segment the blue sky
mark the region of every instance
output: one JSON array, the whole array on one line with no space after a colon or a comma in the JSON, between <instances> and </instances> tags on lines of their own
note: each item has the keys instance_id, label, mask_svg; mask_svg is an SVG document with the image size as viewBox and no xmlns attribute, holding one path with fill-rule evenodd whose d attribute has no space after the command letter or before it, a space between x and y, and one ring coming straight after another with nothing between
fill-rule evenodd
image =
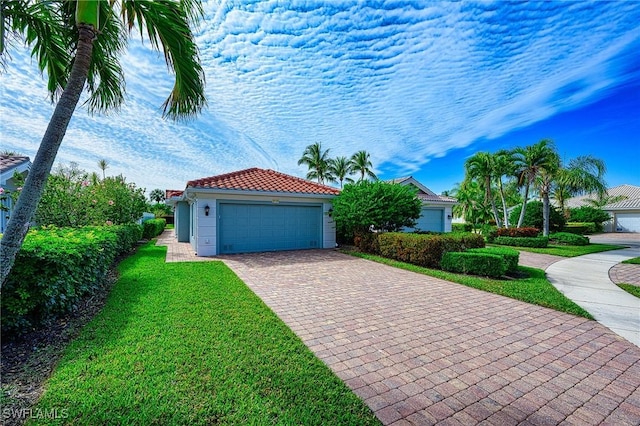
<instances>
[{"instance_id":1,"label":"blue sky","mask_svg":"<svg viewBox=\"0 0 640 426\"><path fill-rule=\"evenodd\" d=\"M551 137L566 160L588 153L607 161L609 186L640 183L640 2L631 1L601 2L533 2L319 1L217 1L205 2L206 17L197 30L197 39L206 73L208 107L200 117L186 124L162 120L160 107L173 82L160 55L133 38L123 62L127 84L127 100L119 113L90 117L82 107L77 109L58 156L58 162L76 161L85 170L98 171L97 160L105 158L110 164L107 174L124 174L129 180L146 189L183 189L186 181L250 167L268 168L303 177L307 171L296 163L307 145L319 141L334 156L348 156L361 149L369 151L378 177L385 179L411 175L438 193L462 181L464 160L475 153L531 144ZM33 158L52 111L45 84L27 50L15 46L7 68L0 76L0 149L16 150Z\"/></svg>"}]
</instances>

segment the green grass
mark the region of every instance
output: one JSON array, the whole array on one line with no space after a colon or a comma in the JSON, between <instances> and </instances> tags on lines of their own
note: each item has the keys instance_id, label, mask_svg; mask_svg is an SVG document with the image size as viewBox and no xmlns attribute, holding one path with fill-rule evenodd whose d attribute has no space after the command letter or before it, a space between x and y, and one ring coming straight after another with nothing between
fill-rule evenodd
<instances>
[{"instance_id":1,"label":"green grass","mask_svg":"<svg viewBox=\"0 0 640 426\"><path fill-rule=\"evenodd\" d=\"M635 285L620 283L622 284L616 284L622 289L636 297L640 298L640 287Z\"/></svg>"},{"instance_id":2,"label":"green grass","mask_svg":"<svg viewBox=\"0 0 640 426\"><path fill-rule=\"evenodd\" d=\"M414 265L397 261L374 255L355 252L346 252L349 254L395 267L442 279L478 289L549 308L587 318L594 319L590 314L565 296L559 291L546 279L544 271L534 268L519 266L519 270L528 277L517 279L508 279L500 280L453 273L421 267Z\"/></svg>"},{"instance_id":3,"label":"green grass","mask_svg":"<svg viewBox=\"0 0 640 426\"><path fill-rule=\"evenodd\" d=\"M640 264L640 257L635 257L637 258L633 258L622 261L621 263L632 264Z\"/></svg>"},{"instance_id":4,"label":"green grass","mask_svg":"<svg viewBox=\"0 0 640 426\"><path fill-rule=\"evenodd\" d=\"M166 247L155 247L152 241L119 265L121 277L115 285L103 310L83 330L78 338L69 345L61 361L46 384L46 391L34 410L66 412L64 418L47 421L52 423L89 425L104 424L151 424L198 425L218 424L355 425L380 424L369 408L303 344L287 326L222 262L164 263Z\"/></svg>"},{"instance_id":5,"label":"green grass","mask_svg":"<svg viewBox=\"0 0 640 426\"><path fill-rule=\"evenodd\" d=\"M536 253L553 255L565 257L574 257L588 254L620 249L625 248L624 246L603 244L591 244L583 246L550 245L546 248L513 247L511 247L520 251L524 251Z\"/></svg>"}]
</instances>

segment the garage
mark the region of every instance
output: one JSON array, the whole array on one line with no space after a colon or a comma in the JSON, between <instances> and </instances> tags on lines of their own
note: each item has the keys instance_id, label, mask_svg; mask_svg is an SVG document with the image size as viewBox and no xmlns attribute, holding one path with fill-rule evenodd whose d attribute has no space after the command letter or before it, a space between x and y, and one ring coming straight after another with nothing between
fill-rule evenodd
<instances>
[{"instance_id":1,"label":"garage","mask_svg":"<svg viewBox=\"0 0 640 426\"><path fill-rule=\"evenodd\" d=\"M420 231L443 232L444 230L444 209L423 208L420 218L416 222L415 229Z\"/></svg>"},{"instance_id":2,"label":"garage","mask_svg":"<svg viewBox=\"0 0 640 426\"><path fill-rule=\"evenodd\" d=\"M615 213L616 223L616 232L640 232L640 213Z\"/></svg>"},{"instance_id":3,"label":"garage","mask_svg":"<svg viewBox=\"0 0 640 426\"><path fill-rule=\"evenodd\" d=\"M322 205L266 204L256 204L220 202L218 225L220 254L226 254L319 248L322 247Z\"/></svg>"}]
</instances>

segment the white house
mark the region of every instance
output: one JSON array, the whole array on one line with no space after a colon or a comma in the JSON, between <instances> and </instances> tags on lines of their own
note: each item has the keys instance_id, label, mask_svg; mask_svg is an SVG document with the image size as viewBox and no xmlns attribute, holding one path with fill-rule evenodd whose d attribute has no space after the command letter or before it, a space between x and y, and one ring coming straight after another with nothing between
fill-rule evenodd
<instances>
[{"instance_id":1,"label":"white house","mask_svg":"<svg viewBox=\"0 0 640 426\"><path fill-rule=\"evenodd\" d=\"M452 228L452 207L457 203L456 199L450 197L438 195L412 177L410 176L391 180L390 182L405 185L413 185L417 190L417 196L422 202L422 212L420 217L417 221L415 227L408 231L416 231L451 232Z\"/></svg>"},{"instance_id":2,"label":"white house","mask_svg":"<svg viewBox=\"0 0 640 426\"><path fill-rule=\"evenodd\" d=\"M167 203L175 206L175 233L178 241L189 242L197 256L212 256L222 254L335 247L336 240L335 225L330 216L332 200L339 193L337 189L268 169L253 168L225 174L189 181L184 191L167 191Z\"/></svg>"},{"instance_id":3,"label":"white house","mask_svg":"<svg viewBox=\"0 0 640 426\"><path fill-rule=\"evenodd\" d=\"M13 204L11 197L7 195L17 189L17 185L13 178L17 172L25 179L31 166L30 157L21 156L0 155L0 186L2 194L2 208L0 212L0 234L5 231Z\"/></svg>"}]
</instances>

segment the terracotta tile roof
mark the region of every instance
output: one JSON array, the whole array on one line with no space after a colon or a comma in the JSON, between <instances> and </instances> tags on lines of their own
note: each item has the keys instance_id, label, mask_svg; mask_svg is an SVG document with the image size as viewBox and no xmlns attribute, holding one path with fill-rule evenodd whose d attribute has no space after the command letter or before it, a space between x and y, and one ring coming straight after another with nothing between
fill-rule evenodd
<instances>
[{"instance_id":1,"label":"terracotta tile roof","mask_svg":"<svg viewBox=\"0 0 640 426\"><path fill-rule=\"evenodd\" d=\"M168 199L172 198L173 197L179 197L185 192L182 190L165 190L165 198Z\"/></svg>"},{"instance_id":2,"label":"terracotta tile roof","mask_svg":"<svg viewBox=\"0 0 640 426\"><path fill-rule=\"evenodd\" d=\"M29 157L23 156L16 156L0 155L0 171L5 171L15 167L23 163L30 162Z\"/></svg>"},{"instance_id":3,"label":"terracotta tile roof","mask_svg":"<svg viewBox=\"0 0 640 426\"><path fill-rule=\"evenodd\" d=\"M268 169L251 168L243 170L225 174L189 181L186 187L199 188L206 188L230 190L240 190L273 192L297 193L306 194L339 195L338 189Z\"/></svg>"}]
</instances>

